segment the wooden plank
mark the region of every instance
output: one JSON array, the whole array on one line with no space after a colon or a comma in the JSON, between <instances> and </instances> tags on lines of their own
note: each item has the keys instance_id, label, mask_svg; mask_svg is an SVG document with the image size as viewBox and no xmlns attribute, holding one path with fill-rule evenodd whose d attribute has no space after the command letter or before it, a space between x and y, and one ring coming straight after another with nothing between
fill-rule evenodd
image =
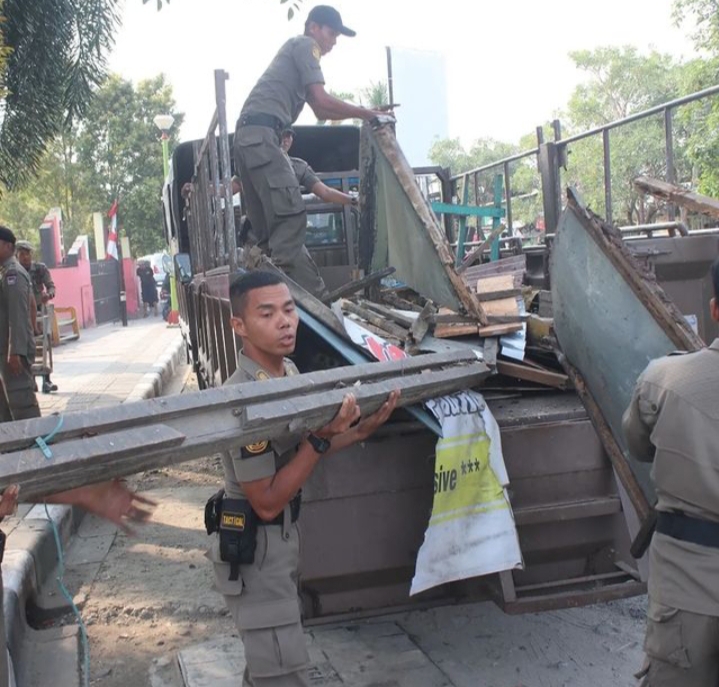
<instances>
[{"instance_id":1,"label":"wooden plank","mask_svg":"<svg viewBox=\"0 0 719 687\"><path fill-rule=\"evenodd\" d=\"M473 351L457 350L449 352L430 354L388 362L369 362L359 365L351 365L266 381L250 382L174 396L157 398L98 409L82 413L69 413L0 424L0 454L32 446L36 437L45 437L56 430L61 419L62 423L55 435L56 442L89 435L135 428L144 425L178 423L181 429L184 418L216 414L221 416L245 405L272 400L303 392L308 389L317 390L333 389L339 386L349 387L356 383L369 383L397 375L412 374L422 370L437 369L460 363L476 361Z\"/></svg>"},{"instance_id":2,"label":"wooden plank","mask_svg":"<svg viewBox=\"0 0 719 687\"><path fill-rule=\"evenodd\" d=\"M48 459L39 448L32 449L0 456L0 482L4 485L15 483L21 484L23 500L38 494L45 494L73 488L80 478L84 483L108 480L108 464L119 464L128 459L134 459L139 452L152 452L162 449L175 449L183 443L186 437L183 433L165 425L152 426L80 438L48 446L52 454Z\"/></svg>"},{"instance_id":3,"label":"wooden plank","mask_svg":"<svg viewBox=\"0 0 719 687\"><path fill-rule=\"evenodd\" d=\"M510 323L506 324L501 324L489 325L485 327L479 327L478 331L479 337L492 337L501 336L521 331L523 325L520 323Z\"/></svg>"},{"instance_id":4,"label":"wooden plank","mask_svg":"<svg viewBox=\"0 0 719 687\"><path fill-rule=\"evenodd\" d=\"M348 388L309 392L306 386L293 395L224 409L211 413L201 410L191 414L185 413L171 421L106 433L98 433L91 427L92 436L61 439L51 444L52 456L48 461L38 447L20 449L0 455L0 491L12 483L20 483L22 500L34 500L47 494L170 464L174 464L248 444L315 429L329 422L336 412ZM470 350L474 362L444 370L421 371L421 366L412 374L351 386L366 415L380 408L391 389L401 389L400 407L479 384L490 372ZM37 427L44 418L9 425L17 425L37 436ZM244 387L269 387L284 380L274 380L236 385L237 389ZM266 421L257 417L262 411L267 416ZM101 410L117 411L116 407ZM255 419L248 424L248 417Z\"/></svg>"},{"instance_id":5,"label":"wooden plank","mask_svg":"<svg viewBox=\"0 0 719 687\"><path fill-rule=\"evenodd\" d=\"M585 408L605 450L611 461L616 473L625 489L640 521L645 521L651 517L653 509L647 497L635 476L624 454L616 440L600 408L586 384L581 374L567 359L561 351L557 351L557 358L571 381Z\"/></svg>"},{"instance_id":6,"label":"wooden plank","mask_svg":"<svg viewBox=\"0 0 719 687\"><path fill-rule=\"evenodd\" d=\"M504 225L499 225L498 227L494 228L486 238L468 254L466 255L457 269L457 272L460 274L466 270L476 259L481 258L483 253L501 234L506 228Z\"/></svg>"},{"instance_id":7,"label":"wooden plank","mask_svg":"<svg viewBox=\"0 0 719 687\"><path fill-rule=\"evenodd\" d=\"M496 367L498 351L499 351L499 342L497 337L488 337L484 339L483 346L484 363L491 368Z\"/></svg>"},{"instance_id":8,"label":"wooden plank","mask_svg":"<svg viewBox=\"0 0 719 687\"><path fill-rule=\"evenodd\" d=\"M487 301L482 304L488 317L493 316L519 316L519 309L516 297L509 297L496 300Z\"/></svg>"},{"instance_id":9,"label":"wooden plank","mask_svg":"<svg viewBox=\"0 0 719 687\"><path fill-rule=\"evenodd\" d=\"M490 374L487 366L479 362L446 370L438 370L386 380L368 385L357 385L350 388L366 416L380 407L392 390L401 390L402 405L413 404L430 396L441 396L453 389L464 380L464 388L470 388L479 384ZM273 435L295 434L309 424L316 427L330 421L348 389L337 389L319 394L308 394L285 399L278 402L251 405L245 409L243 425L249 430L259 427L265 429L271 426Z\"/></svg>"},{"instance_id":10,"label":"wooden plank","mask_svg":"<svg viewBox=\"0 0 719 687\"><path fill-rule=\"evenodd\" d=\"M497 371L501 374L525 381L530 381L550 387L565 390L571 386L567 375L557 373L548 371L540 370L516 363L501 360L497 360Z\"/></svg>"},{"instance_id":11,"label":"wooden plank","mask_svg":"<svg viewBox=\"0 0 719 687\"><path fill-rule=\"evenodd\" d=\"M484 304L486 302L499 300L507 298L515 298L522 296L523 292L521 288L515 288L499 291L495 291L479 293L477 295L478 300Z\"/></svg>"},{"instance_id":12,"label":"wooden plank","mask_svg":"<svg viewBox=\"0 0 719 687\"><path fill-rule=\"evenodd\" d=\"M476 290L478 295L493 292L511 289L515 289L515 280L513 274L502 274L498 275L479 278L476 285Z\"/></svg>"},{"instance_id":13,"label":"wooden plank","mask_svg":"<svg viewBox=\"0 0 719 687\"><path fill-rule=\"evenodd\" d=\"M464 336L475 335L479 336L479 325L476 323L468 323L442 324L436 325L432 335L437 338L450 338Z\"/></svg>"},{"instance_id":14,"label":"wooden plank","mask_svg":"<svg viewBox=\"0 0 719 687\"><path fill-rule=\"evenodd\" d=\"M706 215L719 219L719 200L686 189L671 183L647 177L641 176L634 180L634 185L640 192L649 194L675 204L687 210Z\"/></svg>"},{"instance_id":15,"label":"wooden plank","mask_svg":"<svg viewBox=\"0 0 719 687\"><path fill-rule=\"evenodd\" d=\"M414 343L419 344L424 338L429 330L429 318L437 311L431 301L428 301L413 323L410 329L410 334Z\"/></svg>"},{"instance_id":16,"label":"wooden plank","mask_svg":"<svg viewBox=\"0 0 719 687\"><path fill-rule=\"evenodd\" d=\"M359 279L350 282L329 293L326 297L321 301L326 304L331 303L339 299L355 293L367 287L380 281L384 278L396 272L395 268L390 266L382 270L377 271Z\"/></svg>"},{"instance_id":17,"label":"wooden plank","mask_svg":"<svg viewBox=\"0 0 719 687\"><path fill-rule=\"evenodd\" d=\"M371 301L361 300L358 305L374 312L386 319L391 321L406 329L410 329L417 319L416 317L411 317L395 311L393 309Z\"/></svg>"},{"instance_id":18,"label":"wooden plank","mask_svg":"<svg viewBox=\"0 0 719 687\"><path fill-rule=\"evenodd\" d=\"M364 307L358 305L349 301L342 302L342 308L347 312L357 315L379 329L384 331L391 336L403 341L407 336L408 332L407 330Z\"/></svg>"}]
</instances>

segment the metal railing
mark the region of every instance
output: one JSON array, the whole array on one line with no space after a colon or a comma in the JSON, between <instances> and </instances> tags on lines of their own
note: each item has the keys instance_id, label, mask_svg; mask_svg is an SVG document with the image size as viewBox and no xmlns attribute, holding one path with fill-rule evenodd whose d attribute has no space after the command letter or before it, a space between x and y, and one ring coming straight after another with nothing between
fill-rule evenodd
<instances>
[{"instance_id":1,"label":"metal railing","mask_svg":"<svg viewBox=\"0 0 719 687\"><path fill-rule=\"evenodd\" d=\"M188 199L189 205L188 220L192 266L195 273L208 271L218 267L229 266L232 273L237 269L237 252L231 176L231 158L226 113L226 92L225 85L228 75L224 70L215 70L216 109L204 141L194 144L194 170Z\"/></svg>"},{"instance_id":2,"label":"metal railing","mask_svg":"<svg viewBox=\"0 0 719 687\"><path fill-rule=\"evenodd\" d=\"M611 165L612 153L610 135L611 131L641 120L658 115L663 116L665 167L665 181L676 184L676 175L673 122L676 110L681 107L719 94L719 84L688 95L571 136L562 139L560 122L556 119L553 124L554 141L545 142L542 127L537 128L538 147L520 152L451 177L452 194L459 197L458 184L465 184L475 189L475 202L479 202L479 175L500 170L504 177L504 199L507 227L511 232L513 226L512 195L512 174L511 165L531 158L535 159L540 179L546 233L551 233L555 231L562 205L561 188L561 168L566 169L571 145L596 136L602 136L602 164L605 210L606 219L611 222L613 217ZM669 202L667 208L669 221L675 221L675 207Z\"/></svg>"}]
</instances>

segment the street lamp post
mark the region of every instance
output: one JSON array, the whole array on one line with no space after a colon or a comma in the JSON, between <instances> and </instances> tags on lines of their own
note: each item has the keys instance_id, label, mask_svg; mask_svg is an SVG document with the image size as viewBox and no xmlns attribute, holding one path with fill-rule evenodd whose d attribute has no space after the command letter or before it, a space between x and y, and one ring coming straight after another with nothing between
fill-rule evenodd
<instances>
[{"instance_id":1,"label":"street lamp post","mask_svg":"<svg viewBox=\"0 0 719 687\"><path fill-rule=\"evenodd\" d=\"M164 179L166 180L169 174L169 132L174 122L174 118L168 114L163 115L161 114L154 117L153 121L161 132L161 141L163 157L163 163ZM171 310L168 319L168 325L176 325L179 321L177 293L173 258L172 268L170 272L170 288ZM171 257L174 257L170 237L168 236L168 241Z\"/></svg>"}]
</instances>

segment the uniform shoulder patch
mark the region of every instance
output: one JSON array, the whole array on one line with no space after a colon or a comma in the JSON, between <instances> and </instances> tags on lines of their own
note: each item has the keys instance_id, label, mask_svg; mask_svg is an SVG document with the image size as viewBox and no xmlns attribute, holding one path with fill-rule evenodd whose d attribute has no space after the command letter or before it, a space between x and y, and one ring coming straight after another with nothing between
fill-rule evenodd
<instances>
[{"instance_id":1,"label":"uniform shoulder patch","mask_svg":"<svg viewBox=\"0 0 719 687\"><path fill-rule=\"evenodd\" d=\"M321 57L321 51L319 46L315 45L314 45L312 49L312 53L315 59L319 62Z\"/></svg>"},{"instance_id":2,"label":"uniform shoulder patch","mask_svg":"<svg viewBox=\"0 0 719 687\"><path fill-rule=\"evenodd\" d=\"M241 452L241 458L247 458L254 457L269 452L271 449L270 441L264 439L264 441L253 443L242 447Z\"/></svg>"},{"instance_id":3,"label":"uniform shoulder patch","mask_svg":"<svg viewBox=\"0 0 719 687\"><path fill-rule=\"evenodd\" d=\"M17 273L13 272L8 272L5 279L6 283L11 286L16 284L17 282Z\"/></svg>"}]
</instances>

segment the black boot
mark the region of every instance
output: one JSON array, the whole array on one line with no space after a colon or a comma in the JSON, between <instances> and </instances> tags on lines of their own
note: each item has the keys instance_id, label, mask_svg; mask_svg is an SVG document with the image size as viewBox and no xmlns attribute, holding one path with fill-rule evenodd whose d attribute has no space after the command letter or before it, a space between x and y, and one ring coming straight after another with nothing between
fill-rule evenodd
<instances>
[{"instance_id":1,"label":"black boot","mask_svg":"<svg viewBox=\"0 0 719 687\"><path fill-rule=\"evenodd\" d=\"M57 385L53 383L50 379L49 375L45 375L43 379L43 383L42 390L43 393L48 394L54 391L57 391L58 389Z\"/></svg>"}]
</instances>

